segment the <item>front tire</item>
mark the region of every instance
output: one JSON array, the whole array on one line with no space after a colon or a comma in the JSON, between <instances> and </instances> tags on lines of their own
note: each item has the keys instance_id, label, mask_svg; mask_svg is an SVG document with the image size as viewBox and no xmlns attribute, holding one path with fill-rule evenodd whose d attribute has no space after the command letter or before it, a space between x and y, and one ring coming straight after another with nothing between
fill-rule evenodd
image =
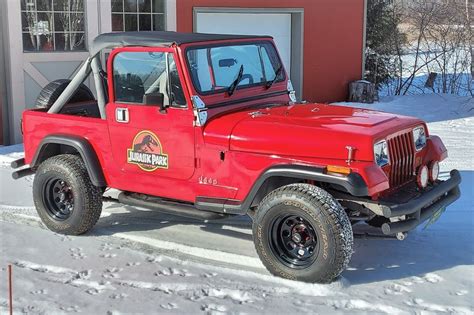
<instances>
[{"instance_id":1,"label":"front tire","mask_svg":"<svg viewBox=\"0 0 474 315\"><path fill-rule=\"evenodd\" d=\"M352 254L353 236L351 224L345 212L338 202L326 191L313 185L305 184L292 184L276 189L265 197L260 204L254 219L253 226L254 244L261 260L270 273L288 279L310 282L329 283L339 276L347 266Z\"/></svg>"},{"instance_id":2,"label":"front tire","mask_svg":"<svg viewBox=\"0 0 474 315\"><path fill-rule=\"evenodd\" d=\"M90 230L98 220L100 216L102 208L102 189L93 185L90 179L83 161L79 156L68 154L65 154L52 157L40 164L36 173L33 184L33 193L34 201L38 214L46 226L52 231L63 234L76 235L82 234Z\"/></svg>"}]
</instances>

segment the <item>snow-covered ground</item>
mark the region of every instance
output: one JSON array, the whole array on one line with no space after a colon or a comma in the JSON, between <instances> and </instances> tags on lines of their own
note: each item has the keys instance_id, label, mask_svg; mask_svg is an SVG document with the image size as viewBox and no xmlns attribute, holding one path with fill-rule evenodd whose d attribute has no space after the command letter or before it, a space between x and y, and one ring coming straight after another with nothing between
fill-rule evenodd
<instances>
[{"instance_id":1,"label":"snow-covered ground","mask_svg":"<svg viewBox=\"0 0 474 315\"><path fill-rule=\"evenodd\" d=\"M88 314L151 313L268 313L285 314L298 312L325 314L329 313L426 314L474 314L474 174L474 101L470 98L431 94L427 95L385 98L379 103L360 106L422 117L429 122L430 132L441 136L449 151L450 158L442 164L443 177L452 168L460 169L463 178L461 199L449 207L437 223L426 229L421 227L402 242L391 240L356 239L351 265L337 282L329 285L307 284L284 280L269 275L259 261L252 244L250 219L246 218L204 223L106 202L101 219L91 233L80 237L58 235L42 228L31 202L31 177L16 181L10 179L9 161L21 155L21 147L0 147L0 314L7 311L6 265L13 264L14 284L14 308L16 313L47 314L79 312Z\"/></svg>"},{"instance_id":2,"label":"snow-covered ground","mask_svg":"<svg viewBox=\"0 0 474 315\"><path fill-rule=\"evenodd\" d=\"M461 47L454 52L450 51L443 57L440 53L440 47L436 47L436 43L429 43L429 46L422 45L421 51L417 53L416 48L416 43L413 43L412 49L400 57L403 63L402 82L407 81L413 70L418 69L406 94L410 95L440 93L443 91L443 80L446 84L447 92L465 96L472 96L474 92L474 81L469 70L470 60L470 54L469 50ZM395 78L387 83L382 85L379 92L383 96L394 95L398 83ZM426 87L425 85L429 77L430 73L438 73L433 83L433 88ZM420 68L420 64L427 63L429 64ZM397 56L392 58L398 59ZM443 75L444 71L448 71ZM401 92L405 92L404 88Z\"/></svg>"}]
</instances>

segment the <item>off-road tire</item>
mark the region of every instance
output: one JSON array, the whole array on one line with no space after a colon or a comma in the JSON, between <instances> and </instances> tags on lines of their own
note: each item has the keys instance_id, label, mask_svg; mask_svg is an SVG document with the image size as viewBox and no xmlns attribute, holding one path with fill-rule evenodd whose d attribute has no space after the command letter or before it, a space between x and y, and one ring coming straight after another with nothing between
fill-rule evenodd
<instances>
[{"instance_id":1,"label":"off-road tire","mask_svg":"<svg viewBox=\"0 0 474 315\"><path fill-rule=\"evenodd\" d=\"M289 279L307 282L329 283L338 277L347 266L352 255L353 235L351 224L347 215L341 206L328 192L314 185L298 183L281 187L268 194L260 203L253 221L253 234L255 248L261 260L271 274ZM311 225L316 235L318 242L314 251L317 255L308 266L296 268L289 266L276 256L271 236L276 218L290 214L299 216Z\"/></svg>"},{"instance_id":2,"label":"off-road tire","mask_svg":"<svg viewBox=\"0 0 474 315\"><path fill-rule=\"evenodd\" d=\"M44 224L51 230L58 233L72 235L80 235L90 230L96 223L101 215L102 207L102 189L93 185L90 179L84 163L79 156L68 154L63 154L52 157L41 163L37 170L33 184L33 196L35 205L38 213ZM68 182L73 198L73 204L70 216L62 220L55 218L51 213L51 207L47 207L47 186L50 181L58 179Z\"/></svg>"},{"instance_id":3,"label":"off-road tire","mask_svg":"<svg viewBox=\"0 0 474 315\"><path fill-rule=\"evenodd\" d=\"M66 88L72 80L64 79L60 79L51 82L44 87L37 98L35 103L35 107L38 108L49 109L54 103ZM71 98L70 97L69 103L74 103L78 102L91 101L95 99L93 94L89 88L82 83Z\"/></svg>"}]
</instances>

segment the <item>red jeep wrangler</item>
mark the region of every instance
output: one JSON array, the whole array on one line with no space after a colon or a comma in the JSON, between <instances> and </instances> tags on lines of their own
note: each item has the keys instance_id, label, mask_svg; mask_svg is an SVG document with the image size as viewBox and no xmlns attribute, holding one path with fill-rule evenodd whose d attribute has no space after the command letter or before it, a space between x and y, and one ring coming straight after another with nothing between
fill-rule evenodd
<instances>
[{"instance_id":1,"label":"red jeep wrangler","mask_svg":"<svg viewBox=\"0 0 474 315\"><path fill-rule=\"evenodd\" d=\"M212 220L234 215L249 215L253 220L254 243L261 260L271 273L286 278L312 282L331 282L345 269L351 257L353 240L352 224L362 221L377 227L384 233L403 239L407 232L426 220L434 221L446 207L459 197L459 171L451 170L451 179L438 181L439 162L448 156L441 139L429 134L426 124L419 119L355 108L309 103L297 103L293 89L271 37L175 33L171 32L104 33L96 38L90 48L90 55L73 79L54 81L44 88L37 100L36 109L24 111L21 129L24 134L25 158L12 163L15 179L35 172L33 191L36 208L45 225L55 232L76 235L90 231L101 215L103 193L107 187L121 190L118 201L122 203L205 220ZM82 83L90 74L94 83L95 95ZM101 55L108 51L107 71L102 70Z\"/></svg>"}]
</instances>

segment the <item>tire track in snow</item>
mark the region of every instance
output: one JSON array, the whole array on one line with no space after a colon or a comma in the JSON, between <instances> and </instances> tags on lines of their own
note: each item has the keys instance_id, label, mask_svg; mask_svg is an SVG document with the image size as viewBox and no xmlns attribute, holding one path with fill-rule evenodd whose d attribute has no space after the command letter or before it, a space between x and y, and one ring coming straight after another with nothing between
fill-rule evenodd
<instances>
[{"instance_id":1,"label":"tire track in snow","mask_svg":"<svg viewBox=\"0 0 474 315\"><path fill-rule=\"evenodd\" d=\"M185 254L196 257L228 264L230 262L234 265L238 265L246 267L251 267L265 270L265 268L259 259L253 257L230 253L197 247L190 246L146 237L124 233L115 233L113 237L117 237L135 242L145 244L159 249L178 252L182 254Z\"/></svg>"}]
</instances>

